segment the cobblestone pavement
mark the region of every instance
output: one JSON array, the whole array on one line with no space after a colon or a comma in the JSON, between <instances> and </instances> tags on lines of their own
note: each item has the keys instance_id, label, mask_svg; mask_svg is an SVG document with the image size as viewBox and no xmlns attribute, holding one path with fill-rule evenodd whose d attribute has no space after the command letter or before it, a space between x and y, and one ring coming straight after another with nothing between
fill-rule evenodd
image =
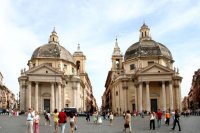
<instances>
[{"instance_id":1,"label":"cobblestone pavement","mask_svg":"<svg viewBox=\"0 0 200 133\"><path fill-rule=\"evenodd\" d=\"M146 118L137 117L133 117L132 120L132 129L133 129L132 133L199 133L200 131L200 116L191 116L186 118L182 117L181 118L180 120L182 131L178 131L178 127L176 127L175 131L171 131L172 125L169 126L165 125L163 121L162 120L162 124L161 128L157 128L154 130L149 130L149 123L148 116L144 117ZM115 116L114 121L112 126L109 125L109 121L105 119L101 125L95 124L91 122L87 123L85 119L85 117L78 117L78 121L77 125L79 129L74 132L77 133L123 133L123 118L121 117L116 117ZM25 133L26 131L26 120L25 116L14 117L10 118L7 116L0 116L0 133ZM40 129L40 133L53 133L53 124L52 122L52 126L45 126L44 123L44 118L45 117L41 116ZM69 133L69 123L67 123L65 133ZM157 126L157 122L156 125Z\"/></svg>"}]
</instances>

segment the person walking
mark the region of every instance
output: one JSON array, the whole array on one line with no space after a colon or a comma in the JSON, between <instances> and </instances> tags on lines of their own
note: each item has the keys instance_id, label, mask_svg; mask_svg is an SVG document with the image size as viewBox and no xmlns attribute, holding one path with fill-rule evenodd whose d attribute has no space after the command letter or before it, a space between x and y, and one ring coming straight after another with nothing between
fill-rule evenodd
<instances>
[{"instance_id":1,"label":"person walking","mask_svg":"<svg viewBox=\"0 0 200 133\"><path fill-rule=\"evenodd\" d=\"M166 112L165 117L165 125L166 123L169 127L170 119L170 114L167 110Z\"/></svg>"},{"instance_id":2,"label":"person walking","mask_svg":"<svg viewBox=\"0 0 200 133\"><path fill-rule=\"evenodd\" d=\"M76 128L75 126L76 122L76 118L74 114L72 113L71 113L69 118L70 126L70 133L74 133L74 128L76 131L75 127Z\"/></svg>"},{"instance_id":3,"label":"person walking","mask_svg":"<svg viewBox=\"0 0 200 133\"><path fill-rule=\"evenodd\" d=\"M49 124L47 125L51 126L51 115L49 110L46 112L45 119L46 120L45 125Z\"/></svg>"},{"instance_id":4,"label":"person walking","mask_svg":"<svg viewBox=\"0 0 200 133\"><path fill-rule=\"evenodd\" d=\"M174 130L176 126L176 122L178 124L179 130L180 132L181 130L180 124L179 121L180 114L179 116L178 110L175 110L175 118L174 119L173 126L172 130Z\"/></svg>"},{"instance_id":5,"label":"person walking","mask_svg":"<svg viewBox=\"0 0 200 133\"><path fill-rule=\"evenodd\" d=\"M39 122L40 118L39 113L38 111L35 111L34 124L34 133L39 133Z\"/></svg>"},{"instance_id":6,"label":"person walking","mask_svg":"<svg viewBox=\"0 0 200 133\"><path fill-rule=\"evenodd\" d=\"M150 131L153 127L153 130L155 130L155 112L150 112Z\"/></svg>"},{"instance_id":7,"label":"person walking","mask_svg":"<svg viewBox=\"0 0 200 133\"><path fill-rule=\"evenodd\" d=\"M171 112L172 124L173 125L174 125L175 115L175 111L173 109Z\"/></svg>"},{"instance_id":8,"label":"person walking","mask_svg":"<svg viewBox=\"0 0 200 133\"><path fill-rule=\"evenodd\" d=\"M131 133L132 132L131 125L131 115L129 109L126 113L124 121L124 130L126 133L126 128L129 128L129 132Z\"/></svg>"},{"instance_id":9,"label":"person walking","mask_svg":"<svg viewBox=\"0 0 200 133\"><path fill-rule=\"evenodd\" d=\"M27 113L26 111L26 117L27 123L26 121L27 125L27 133L33 133L33 124L34 116L32 112L32 109L30 108L29 108Z\"/></svg>"},{"instance_id":10,"label":"person walking","mask_svg":"<svg viewBox=\"0 0 200 133\"><path fill-rule=\"evenodd\" d=\"M162 113L160 109L159 108L157 112L156 116L157 114L157 118L158 128L162 127L161 126L162 114Z\"/></svg>"},{"instance_id":11,"label":"person walking","mask_svg":"<svg viewBox=\"0 0 200 133\"><path fill-rule=\"evenodd\" d=\"M58 133L58 117L59 113L58 113L57 109L55 109L53 114L54 122L54 133Z\"/></svg>"},{"instance_id":12,"label":"person walking","mask_svg":"<svg viewBox=\"0 0 200 133\"><path fill-rule=\"evenodd\" d=\"M61 129L61 133L64 133L65 129L65 125L67 121L67 116L65 112L64 113L64 109L62 109L58 116L59 120L58 123L59 121L59 125Z\"/></svg>"},{"instance_id":13,"label":"person walking","mask_svg":"<svg viewBox=\"0 0 200 133\"><path fill-rule=\"evenodd\" d=\"M110 119L110 125L113 125L113 122L114 116L112 112L110 112L109 121Z\"/></svg>"},{"instance_id":14,"label":"person walking","mask_svg":"<svg viewBox=\"0 0 200 133\"><path fill-rule=\"evenodd\" d=\"M90 115L89 111L86 115L86 118L87 122L90 122Z\"/></svg>"}]
</instances>

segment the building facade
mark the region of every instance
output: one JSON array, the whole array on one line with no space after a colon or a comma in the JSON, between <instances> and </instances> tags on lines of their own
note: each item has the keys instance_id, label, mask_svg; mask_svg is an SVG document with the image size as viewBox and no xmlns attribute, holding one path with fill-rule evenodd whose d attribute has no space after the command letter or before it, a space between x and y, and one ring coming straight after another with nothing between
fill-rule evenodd
<instances>
[{"instance_id":1,"label":"building facade","mask_svg":"<svg viewBox=\"0 0 200 133\"><path fill-rule=\"evenodd\" d=\"M192 81L191 88L188 94L188 108L194 110L196 109L200 109L200 69L198 69L198 70L194 72L194 73Z\"/></svg>"},{"instance_id":2,"label":"building facade","mask_svg":"<svg viewBox=\"0 0 200 133\"><path fill-rule=\"evenodd\" d=\"M179 70L173 67L174 59L173 61L172 55L168 48L164 45L160 43L153 40L150 35L150 30L148 26L144 23L140 30L140 34L139 41L131 45L126 51L124 57L121 53L117 40L116 41L114 49L112 56L112 65L111 69L108 73L105 85L105 90L102 97L102 110L111 110L116 113L121 114L126 110L142 112L140 111L155 111L158 109L165 111L167 110L182 109L181 100L181 85L182 77L179 76Z\"/></svg>"},{"instance_id":3,"label":"building facade","mask_svg":"<svg viewBox=\"0 0 200 133\"><path fill-rule=\"evenodd\" d=\"M55 32L55 28L50 36L48 44L43 45L37 48L33 53L31 58L28 62L29 70L22 69L20 77L18 79L20 87L20 110L26 110L31 107L38 111L42 112L44 110L50 110L52 113L55 108L59 110L65 107L76 107L78 111L90 111L91 109L96 107L96 102L93 96L92 86L85 67L86 57L80 49L80 45L78 45L77 51L75 51L73 55L67 50L62 46L60 45L56 31Z\"/></svg>"},{"instance_id":4,"label":"building facade","mask_svg":"<svg viewBox=\"0 0 200 133\"><path fill-rule=\"evenodd\" d=\"M14 93L11 92L9 88L8 90L8 87L3 84L3 76L1 72L0 73L0 108L6 109L10 109L17 108L17 99L16 101Z\"/></svg>"}]
</instances>

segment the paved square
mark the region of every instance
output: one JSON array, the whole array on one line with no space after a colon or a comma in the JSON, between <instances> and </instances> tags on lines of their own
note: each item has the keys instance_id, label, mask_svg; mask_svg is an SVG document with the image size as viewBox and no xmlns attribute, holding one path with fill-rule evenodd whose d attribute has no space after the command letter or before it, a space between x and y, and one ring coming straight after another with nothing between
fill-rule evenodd
<instances>
[{"instance_id":1,"label":"paved square","mask_svg":"<svg viewBox=\"0 0 200 133\"><path fill-rule=\"evenodd\" d=\"M116 117L115 116L114 121L112 126L109 125L109 121L108 120L104 120L102 125L98 125L91 122L87 123L85 119L85 117L78 117L78 121L77 125L79 129L74 132L77 133L122 133L123 127L123 117ZM145 116L145 118L137 117L132 117L132 125L133 133L178 133L178 127L176 127L175 131L171 131L172 125L169 126L165 125L163 121L162 122L162 126L158 130L156 122L156 129L154 130L149 130L149 123L148 116ZM22 116L10 118L7 116L0 116L0 133L25 133L26 129L26 120L25 116ZM181 117L180 121L182 130L181 133L196 133L200 132L200 116L191 116L191 117L184 118L186 117ZM40 129L40 133L53 133L53 122L51 127L49 126L45 126L44 123L44 118L45 117L41 116ZM69 133L69 123L67 123L65 133Z\"/></svg>"}]
</instances>

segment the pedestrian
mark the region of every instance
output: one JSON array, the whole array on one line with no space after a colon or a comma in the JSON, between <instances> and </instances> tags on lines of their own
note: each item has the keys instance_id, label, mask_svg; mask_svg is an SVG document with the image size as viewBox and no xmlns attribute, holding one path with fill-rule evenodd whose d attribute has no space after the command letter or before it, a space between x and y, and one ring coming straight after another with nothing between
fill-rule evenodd
<instances>
[{"instance_id":1,"label":"pedestrian","mask_svg":"<svg viewBox=\"0 0 200 133\"><path fill-rule=\"evenodd\" d=\"M97 116L97 122L98 124L102 124L102 119L100 115L98 113Z\"/></svg>"},{"instance_id":2,"label":"pedestrian","mask_svg":"<svg viewBox=\"0 0 200 133\"><path fill-rule=\"evenodd\" d=\"M93 122L97 124L97 113L95 111L93 114Z\"/></svg>"},{"instance_id":3,"label":"pedestrian","mask_svg":"<svg viewBox=\"0 0 200 133\"><path fill-rule=\"evenodd\" d=\"M155 112L150 112L150 130L153 128L154 131L155 129ZM152 126L153 126L154 127L152 127Z\"/></svg>"},{"instance_id":4,"label":"pedestrian","mask_svg":"<svg viewBox=\"0 0 200 133\"><path fill-rule=\"evenodd\" d=\"M39 133L39 119L40 121L39 112L37 111L35 111L34 124L34 133Z\"/></svg>"},{"instance_id":5,"label":"pedestrian","mask_svg":"<svg viewBox=\"0 0 200 133\"><path fill-rule=\"evenodd\" d=\"M71 113L69 118L70 126L70 133L74 133L74 128L76 131L75 123L76 125L76 118L74 114L72 113Z\"/></svg>"},{"instance_id":6,"label":"pedestrian","mask_svg":"<svg viewBox=\"0 0 200 133\"><path fill-rule=\"evenodd\" d=\"M58 133L58 117L59 113L58 113L57 109L55 109L53 114L54 122L54 131L55 129L54 133Z\"/></svg>"},{"instance_id":7,"label":"pedestrian","mask_svg":"<svg viewBox=\"0 0 200 133\"><path fill-rule=\"evenodd\" d=\"M26 117L27 123L26 121L27 127L27 133L33 133L33 124L34 116L32 112L32 110L30 107L26 113Z\"/></svg>"},{"instance_id":8,"label":"pedestrian","mask_svg":"<svg viewBox=\"0 0 200 133\"><path fill-rule=\"evenodd\" d=\"M47 125L51 126L51 115L49 110L46 112L45 119L46 120L45 125L49 124Z\"/></svg>"},{"instance_id":9,"label":"pedestrian","mask_svg":"<svg viewBox=\"0 0 200 133\"><path fill-rule=\"evenodd\" d=\"M178 124L179 130L180 132L181 130L179 119L180 115L178 112L178 110L175 110L175 118L174 119L173 126L172 130L174 130L176 126L176 122Z\"/></svg>"},{"instance_id":10,"label":"pedestrian","mask_svg":"<svg viewBox=\"0 0 200 133\"><path fill-rule=\"evenodd\" d=\"M114 116L112 112L110 112L109 121L110 119L110 125L113 125L113 122Z\"/></svg>"},{"instance_id":11,"label":"pedestrian","mask_svg":"<svg viewBox=\"0 0 200 133\"><path fill-rule=\"evenodd\" d=\"M131 133L132 129L131 128L131 115L129 109L126 113L124 121L124 130L126 133L126 128L129 128L129 132Z\"/></svg>"},{"instance_id":12,"label":"pedestrian","mask_svg":"<svg viewBox=\"0 0 200 133\"><path fill-rule=\"evenodd\" d=\"M158 109L156 116L157 114L157 120L158 128L160 128L161 124L162 117L162 113L160 109Z\"/></svg>"},{"instance_id":13,"label":"pedestrian","mask_svg":"<svg viewBox=\"0 0 200 133\"><path fill-rule=\"evenodd\" d=\"M172 124L173 125L174 125L175 113L175 111L173 109L171 112Z\"/></svg>"},{"instance_id":14,"label":"pedestrian","mask_svg":"<svg viewBox=\"0 0 200 133\"><path fill-rule=\"evenodd\" d=\"M86 115L86 118L87 122L90 122L90 116L89 111Z\"/></svg>"},{"instance_id":15,"label":"pedestrian","mask_svg":"<svg viewBox=\"0 0 200 133\"><path fill-rule=\"evenodd\" d=\"M61 129L61 133L64 133L65 129L65 125L67 121L67 116L65 112L64 113L64 109L62 109L58 116L59 120L58 123L59 121L59 125Z\"/></svg>"},{"instance_id":16,"label":"pedestrian","mask_svg":"<svg viewBox=\"0 0 200 133\"><path fill-rule=\"evenodd\" d=\"M166 123L169 127L170 119L170 114L167 110L166 112L165 117L165 125Z\"/></svg>"}]
</instances>

